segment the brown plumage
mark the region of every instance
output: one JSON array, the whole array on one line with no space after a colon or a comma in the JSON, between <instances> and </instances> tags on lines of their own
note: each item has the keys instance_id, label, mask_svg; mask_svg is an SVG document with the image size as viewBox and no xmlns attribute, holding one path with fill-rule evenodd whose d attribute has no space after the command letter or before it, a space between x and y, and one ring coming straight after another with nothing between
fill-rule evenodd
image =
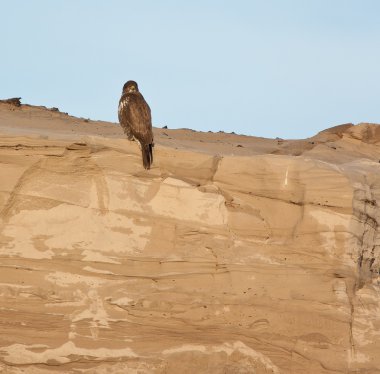
<instances>
[{"instance_id":1,"label":"brown plumage","mask_svg":"<svg viewBox=\"0 0 380 374\"><path fill-rule=\"evenodd\" d=\"M137 140L141 147L143 164L145 169L149 169L153 161L153 134L150 108L141 93L139 92L137 83L133 81L129 81L124 84L123 88L122 95L119 101L118 114L119 122L123 129L129 140Z\"/></svg>"}]
</instances>

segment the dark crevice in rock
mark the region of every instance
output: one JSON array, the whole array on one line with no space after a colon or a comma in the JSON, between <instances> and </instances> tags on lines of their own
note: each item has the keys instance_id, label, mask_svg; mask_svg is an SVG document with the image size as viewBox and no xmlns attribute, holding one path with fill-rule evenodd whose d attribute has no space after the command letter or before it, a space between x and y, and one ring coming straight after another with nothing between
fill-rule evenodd
<instances>
[{"instance_id":1,"label":"dark crevice in rock","mask_svg":"<svg viewBox=\"0 0 380 374\"><path fill-rule=\"evenodd\" d=\"M358 189L354 192L353 205L353 215L357 218L360 232L357 242L358 248L357 252L358 280L356 287L358 289L362 288L365 284L373 278L379 275L380 257L380 249L379 220L380 216L377 207L377 200L375 196L374 186L366 185L367 188Z\"/></svg>"}]
</instances>

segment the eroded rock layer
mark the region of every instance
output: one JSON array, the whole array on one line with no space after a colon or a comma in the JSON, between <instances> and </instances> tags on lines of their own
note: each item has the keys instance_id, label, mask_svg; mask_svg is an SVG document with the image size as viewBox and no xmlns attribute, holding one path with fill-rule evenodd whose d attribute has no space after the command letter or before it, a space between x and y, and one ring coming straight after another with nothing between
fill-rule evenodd
<instances>
[{"instance_id":1,"label":"eroded rock layer","mask_svg":"<svg viewBox=\"0 0 380 374\"><path fill-rule=\"evenodd\" d=\"M167 131L172 138L172 144L157 130L154 167L149 172L142 169L138 146L116 136L58 134L54 128L54 117L40 120L52 122L52 127L23 135L22 127L9 131L13 119L27 121L21 114L4 112L1 124L4 129L0 145L0 372L11 373L303 373L380 373L380 239L379 235L380 173L379 126L367 124L348 126L321 133L310 140L267 143L246 136L244 147L253 149L256 141L261 152L232 154L226 144L226 152L201 152L186 134ZM232 135L223 141L229 146L235 139ZM217 142L209 133L204 142Z\"/></svg>"}]
</instances>

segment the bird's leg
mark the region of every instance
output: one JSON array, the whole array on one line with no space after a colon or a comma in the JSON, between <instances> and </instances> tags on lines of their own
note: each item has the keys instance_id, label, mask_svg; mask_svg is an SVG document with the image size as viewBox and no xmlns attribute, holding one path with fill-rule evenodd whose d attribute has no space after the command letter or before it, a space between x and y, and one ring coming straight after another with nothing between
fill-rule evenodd
<instances>
[{"instance_id":1,"label":"bird's leg","mask_svg":"<svg viewBox=\"0 0 380 374\"><path fill-rule=\"evenodd\" d=\"M126 134L128 140L130 141L134 141L135 139L131 131L129 130L131 129L124 129L124 133Z\"/></svg>"}]
</instances>

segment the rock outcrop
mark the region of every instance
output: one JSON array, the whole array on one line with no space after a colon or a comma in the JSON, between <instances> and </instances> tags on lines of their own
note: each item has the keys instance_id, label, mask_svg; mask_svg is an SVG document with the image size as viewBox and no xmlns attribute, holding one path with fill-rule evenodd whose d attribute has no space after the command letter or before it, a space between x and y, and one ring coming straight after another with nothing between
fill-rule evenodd
<instances>
[{"instance_id":1,"label":"rock outcrop","mask_svg":"<svg viewBox=\"0 0 380 374\"><path fill-rule=\"evenodd\" d=\"M11 106L20 107L21 105L21 97L17 97L19 98L12 98L1 100L0 101L1 104L7 104Z\"/></svg>"},{"instance_id":2,"label":"rock outcrop","mask_svg":"<svg viewBox=\"0 0 380 374\"><path fill-rule=\"evenodd\" d=\"M380 373L380 239L378 226L380 221L380 127L372 124L346 125L301 141L279 141L225 134L200 134L185 130L156 129L155 163L149 172L142 169L138 146L122 138L121 131L112 124L83 121L39 108L25 107L12 111L0 106L0 351L0 372L11 373L285 373L368 373Z\"/></svg>"}]
</instances>

